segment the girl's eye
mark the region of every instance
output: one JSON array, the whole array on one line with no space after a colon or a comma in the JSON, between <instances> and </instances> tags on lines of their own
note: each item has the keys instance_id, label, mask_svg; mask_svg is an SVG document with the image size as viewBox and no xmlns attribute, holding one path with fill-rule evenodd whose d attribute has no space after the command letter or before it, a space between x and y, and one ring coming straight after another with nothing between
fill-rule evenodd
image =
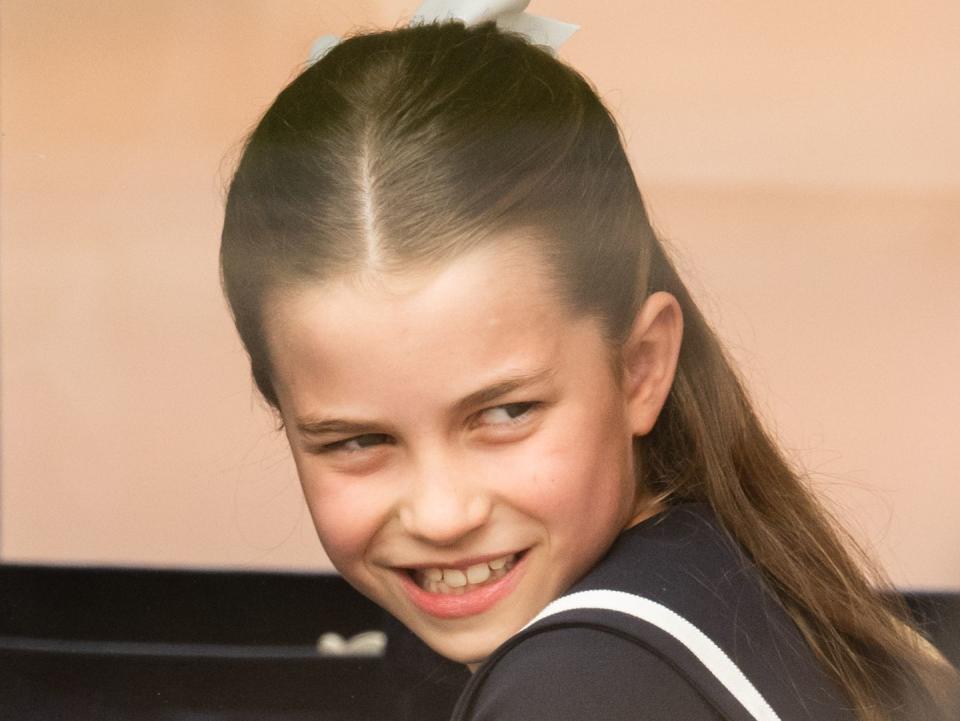
<instances>
[{"instance_id":1,"label":"girl's eye","mask_svg":"<svg viewBox=\"0 0 960 721\"><path fill-rule=\"evenodd\" d=\"M354 453L359 452L377 445L387 444L391 442L391 436L384 434L375 434L374 433L361 435L322 445L318 450L322 453L339 452Z\"/></svg>"},{"instance_id":2,"label":"girl's eye","mask_svg":"<svg viewBox=\"0 0 960 721\"><path fill-rule=\"evenodd\" d=\"M496 426L522 422L539 403L535 402L519 402L506 404L487 409L480 413L480 417L483 424Z\"/></svg>"}]
</instances>

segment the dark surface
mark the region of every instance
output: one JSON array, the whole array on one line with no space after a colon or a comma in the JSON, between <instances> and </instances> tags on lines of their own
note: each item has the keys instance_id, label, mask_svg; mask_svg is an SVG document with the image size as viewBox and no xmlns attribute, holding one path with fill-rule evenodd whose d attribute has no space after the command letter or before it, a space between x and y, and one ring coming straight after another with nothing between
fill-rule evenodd
<instances>
[{"instance_id":1,"label":"dark surface","mask_svg":"<svg viewBox=\"0 0 960 721\"><path fill-rule=\"evenodd\" d=\"M340 721L446 721L468 673L437 655L336 575L0 565L0 719L33 720L142 719L146 721ZM960 664L960 593L906 593L906 600L929 635L955 664ZM325 658L315 652L316 640L322 632L334 631L346 637L371 629L385 630L389 640L384 658Z\"/></svg>"},{"instance_id":2,"label":"dark surface","mask_svg":"<svg viewBox=\"0 0 960 721\"><path fill-rule=\"evenodd\" d=\"M464 669L437 656L408 631L335 575L0 565L0 719L35 720L141 719L163 721L287 721L446 720L467 674ZM335 631L346 638L371 629L388 633L387 652L383 658L327 658L315 651L320 633Z\"/></svg>"},{"instance_id":3,"label":"dark surface","mask_svg":"<svg viewBox=\"0 0 960 721\"><path fill-rule=\"evenodd\" d=\"M330 574L302 574L12 565L0 565L0 636L37 636L64 639L128 640L223 644L313 645L320 631L333 629L350 634L381 626L384 614L373 604L353 590L338 576Z\"/></svg>"}]
</instances>

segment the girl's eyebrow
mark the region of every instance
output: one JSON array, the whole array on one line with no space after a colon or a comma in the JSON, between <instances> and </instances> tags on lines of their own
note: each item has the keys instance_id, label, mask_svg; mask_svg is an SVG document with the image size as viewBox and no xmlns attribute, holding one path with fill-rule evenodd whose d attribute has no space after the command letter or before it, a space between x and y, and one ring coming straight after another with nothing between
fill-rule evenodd
<instances>
[{"instance_id":1,"label":"girl's eyebrow","mask_svg":"<svg viewBox=\"0 0 960 721\"><path fill-rule=\"evenodd\" d=\"M351 434L370 433L374 429L375 423L340 419L316 419L308 417L296 420L296 426L299 432L303 435L344 434Z\"/></svg>"},{"instance_id":2,"label":"girl's eyebrow","mask_svg":"<svg viewBox=\"0 0 960 721\"><path fill-rule=\"evenodd\" d=\"M533 385L549 379L555 374L555 370L550 367L545 369L523 374L513 375L485 387L470 394L457 402L454 407L456 412L462 412L470 408L486 404L523 387Z\"/></svg>"},{"instance_id":3,"label":"girl's eyebrow","mask_svg":"<svg viewBox=\"0 0 960 721\"><path fill-rule=\"evenodd\" d=\"M455 403L453 412L460 413L471 408L489 403L518 389L545 381L555 375L555 369L549 368L528 373L512 375L469 394ZM372 421L353 420L333 418L325 419L308 416L296 419L296 427L302 435L340 434L352 434L378 432L382 424Z\"/></svg>"}]
</instances>

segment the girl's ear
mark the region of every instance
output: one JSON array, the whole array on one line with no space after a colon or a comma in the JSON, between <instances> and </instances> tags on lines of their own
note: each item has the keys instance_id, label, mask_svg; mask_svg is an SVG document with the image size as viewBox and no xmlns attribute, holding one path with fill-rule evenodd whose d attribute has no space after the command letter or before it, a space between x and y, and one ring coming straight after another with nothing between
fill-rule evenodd
<instances>
[{"instance_id":1,"label":"girl's ear","mask_svg":"<svg viewBox=\"0 0 960 721\"><path fill-rule=\"evenodd\" d=\"M633 434L639 436L645 435L651 431L664 404L674 379L683 333L683 317L679 304L673 295L665 292L655 292L647 298L637 313L630 333L622 348L623 390L628 418Z\"/></svg>"}]
</instances>

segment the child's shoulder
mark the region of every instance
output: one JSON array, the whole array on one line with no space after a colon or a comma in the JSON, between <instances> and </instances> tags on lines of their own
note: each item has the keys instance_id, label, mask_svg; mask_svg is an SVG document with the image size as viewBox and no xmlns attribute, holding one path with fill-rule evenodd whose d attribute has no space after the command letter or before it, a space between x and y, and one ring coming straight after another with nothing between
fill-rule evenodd
<instances>
[{"instance_id":1,"label":"child's shoulder","mask_svg":"<svg viewBox=\"0 0 960 721\"><path fill-rule=\"evenodd\" d=\"M572 587L570 592L602 588L638 594L666 603L679 612L699 612L710 597L712 609L717 601L729 604L732 593L738 596L750 592L762 594L763 586L759 573L734 540L722 527L712 510L705 503L689 502L671 506L621 533L609 551L584 578Z\"/></svg>"},{"instance_id":2,"label":"child's shoulder","mask_svg":"<svg viewBox=\"0 0 960 721\"><path fill-rule=\"evenodd\" d=\"M535 719L527 705L532 697L546 699L556 707L545 708L541 718L574 718L556 714L584 703L601 703L602 718L643 718L642 709L669 711L672 717L696 719L782 718L846 720L853 718L836 686L821 669L801 635L753 565L718 522L710 509L702 504L682 504L671 507L624 532L603 559L563 597L549 606L541 617L498 649L472 678L454 718L514 719L501 708L518 704L519 718ZM522 691L528 701L513 698ZM496 714L484 716L491 708L499 709Z\"/></svg>"},{"instance_id":3,"label":"child's shoulder","mask_svg":"<svg viewBox=\"0 0 960 721\"><path fill-rule=\"evenodd\" d=\"M583 625L572 625L559 629L533 634L512 652L507 653L486 671L486 677L474 693L463 697L453 718L477 721L578 721L597 718L607 721L643 721L647 719L683 719L687 721L720 721L723 717L691 687L687 679L657 654L608 629Z\"/></svg>"}]
</instances>

